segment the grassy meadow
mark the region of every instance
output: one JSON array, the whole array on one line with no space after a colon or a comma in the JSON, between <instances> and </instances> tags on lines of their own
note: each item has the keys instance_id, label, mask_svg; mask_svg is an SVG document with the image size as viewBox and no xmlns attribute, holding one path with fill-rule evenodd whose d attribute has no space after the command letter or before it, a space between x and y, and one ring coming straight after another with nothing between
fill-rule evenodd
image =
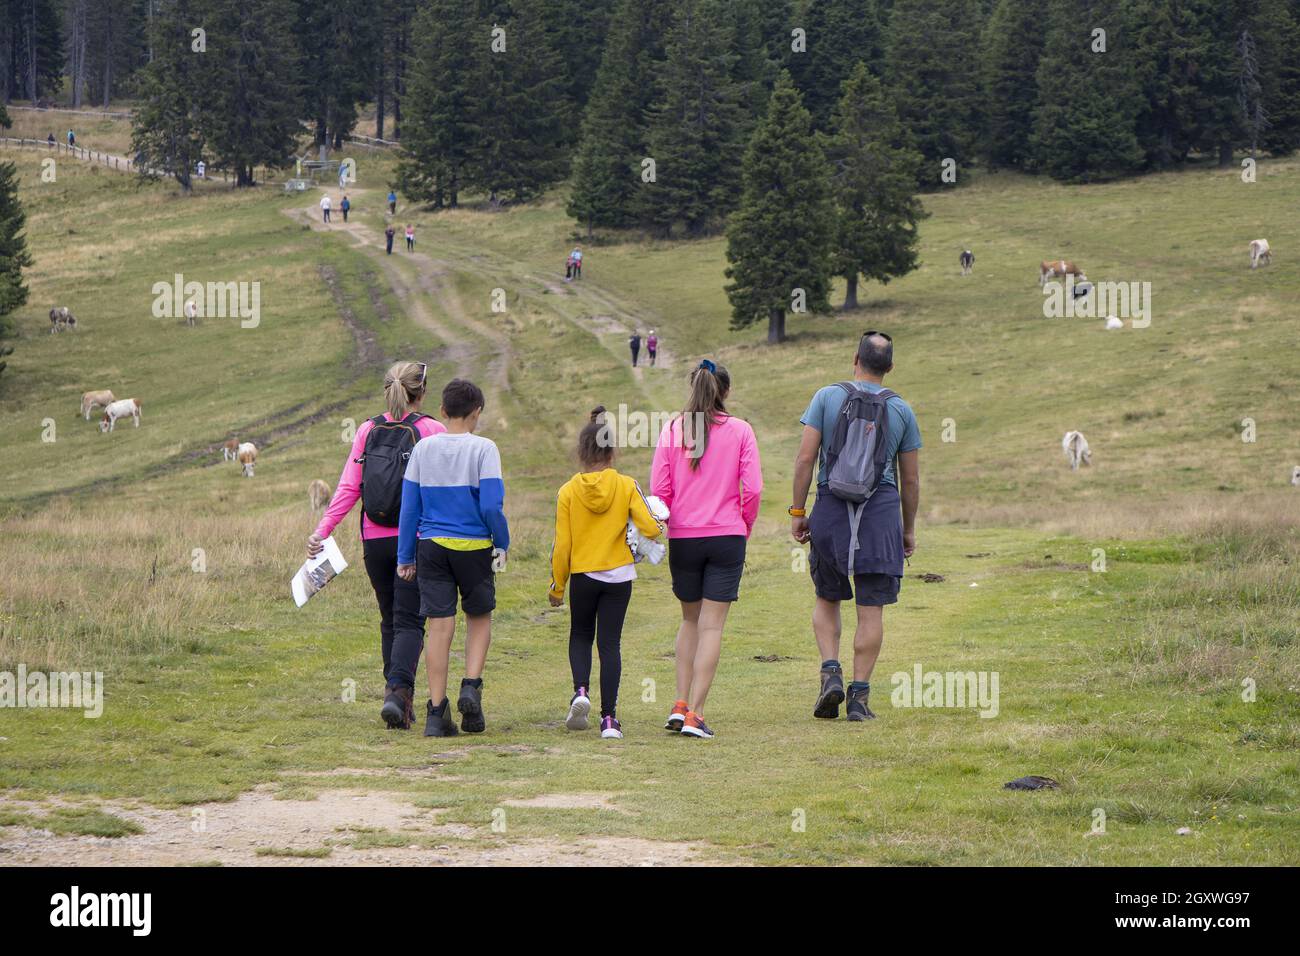
<instances>
[{"instance_id":1,"label":"grassy meadow","mask_svg":"<svg viewBox=\"0 0 1300 956\"><path fill-rule=\"evenodd\" d=\"M1283 212L1300 200L1300 161L1264 164L1254 185L1212 168L1070 189L1007 174L927 197L920 270L885 287L870 286L858 312L792 317L787 345L763 345L764 329L729 330L722 239L679 244L627 236L587 240L584 280L565 285L562 260L575 235L560 190L526 209L399 210L394 255L381 247L389 166L362 157L351 224L322 230L314 194L209 189L185 199L174 188L61 161L56 183L41 183L38 153L5 151L20 164L34 265L14 351L0 387L0 668L103 671L107 698L99 720L66 710L0 710L0 848L35 829L139 840L131 808L220 808L257 789L310 813L334 792L385 792L446 827L417 836L380 827L293 843L292 832L256 851L278 863L345 863L360 845L493 851L519 842L629 839L699 846L703 859L738 863L1061 864L1294 864L1300 861L1300 655L1300 491L1286 482L1300 455L1293 306L1300 278L1285 250L1300 248L1300 224ZM754 423L764 461L765 501L708 707L717 739L692 745L659 729L671 699L677 611L665 566L641 571L624 636L620 742L565 731L568 612L545 603L554 491L573 470L572 440L594 403L656 413L681 406L687 371L708 354L731 369L734 411ZM301 611L287 591L313 523L305 488L313 477L336 483L351 425L379 411L382 370L396 357L432 361L434 381L471 373L488 392L483 431L502 447L514 548L503 576L485 685L488 733L445 743L383 729L376 614L352 515L335 534L353 567ZM849 375L856 337L868 327L893 334L898 368L889 383L916 408L924 441L918 542L873 682L875 723L812 720L819 660L809 624L813 593L784 516L800 414L816 387ZM1098 319L1044 319L1036 263L1060 255L1076 260L1093 279L1152 283L1152 325L1107 333ZM153 284L185 280L261 283L261 323L152 317ZM998 672L998 711L890 706L891 674L924 670ZM143 424L102 435L76 413L81 392L95 387L143 401ZM661 368L628 368L627 329L657 329L665 352ZM237 435L262 449L254 480L221 461L220 442ZM1082 429L1093 446L1093 468L1070 473L1059 448L1065 430ZM1272 267L1251 273L1245 245L1264 234L1277 252ZM1006 792L1001 784L1030 773L1059 779L1058 791ZM67 304L83 328L51 337L45 312ZM619 466L645 481L650 451L627 449ZM976 251L975 275L961 279L955 260L964 246ZM404 223L417 225L417 256L401 250Z\"/></svg>"}]
</instances>

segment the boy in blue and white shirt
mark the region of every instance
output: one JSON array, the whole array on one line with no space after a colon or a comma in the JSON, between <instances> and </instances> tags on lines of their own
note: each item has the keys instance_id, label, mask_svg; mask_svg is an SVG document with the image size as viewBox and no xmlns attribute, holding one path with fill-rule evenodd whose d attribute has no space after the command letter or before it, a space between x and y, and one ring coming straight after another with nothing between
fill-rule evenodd
<instances>
[{"instance_id":1,"label":"boy in blue and white shirt","mask_svg":"<svg viewBox=\"0 0 1300 956\"><path fill-rule=\"evenodd\" d=\"M458 700L462 731L476 734L486 729L482 706L482 673L491 636L491 614L495 607L494 572L504 564L510 533L503 509L504 493L500 455L494 442L475 433L484 404L483 392L471 382L456 378L443 389L441 415L448 431L420 440L414 447L404 475L398 537L398 575L407 580L418 579L421 596L421 614L430 619L426 649L426 673L430 690L425 736L455 736L458 730L449 713L447 690L450 645L454 634L458 595L467 620L465 669Z\"/></svg>"}]
</instances>

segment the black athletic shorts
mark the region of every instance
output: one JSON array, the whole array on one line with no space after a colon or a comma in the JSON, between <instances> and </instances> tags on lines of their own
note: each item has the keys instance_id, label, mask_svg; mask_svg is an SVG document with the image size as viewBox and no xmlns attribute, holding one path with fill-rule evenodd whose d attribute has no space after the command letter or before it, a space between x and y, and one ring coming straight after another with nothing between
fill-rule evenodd
<instances>
[{"instance_id":1,"label":"black athletic shorts","mask_svg":"<svg viewBox=\"0 0 1300 956\"><path fill-rule=\"evenodd\" d=\"M669 542L669 560L673 592L679 601L691 603L706 599L719 602L733 602L738 600L739 585L745 564L746 538L742 535L691 538L672 538Z\"/></svg>"},{"instance_id":2,"label":"black athletic shorts","mask_svg":"<svg viewBox=\"0 0 1300 956\"><path fill-rule=\"evenodd\" d=\"M859 606L882 606L897 603L902 579L892 575L880 573L870 573L854 574L852 581L837 568L831 560L821 557L816 547L811 547L808 554L809 568L817 597L827 600L840 602L853 599Z\"/></svg>"},{"instance_id":3,"label":"black athletic shorts","mask_svg":"<svg viewBox=\"0 0 1300 956\"><path fill-rule=\"evenodd\" d=\"M457 610L457 597L459 592L460 604L465 614L475 616L489 613L495 609L495 592L493 562L493 548L489 547L468 551L449 549L428 538L418 541L417 564L417 577L421 600L420 614L430 618L454 617Z\"/></svg>"}]
</instances>

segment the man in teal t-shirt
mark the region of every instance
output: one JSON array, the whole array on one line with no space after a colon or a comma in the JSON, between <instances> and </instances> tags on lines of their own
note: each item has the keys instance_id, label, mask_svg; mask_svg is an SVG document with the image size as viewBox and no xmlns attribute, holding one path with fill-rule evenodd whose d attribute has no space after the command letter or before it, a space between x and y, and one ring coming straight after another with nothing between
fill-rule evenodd
<instances>
[{"instance_id":1,"label":"man in teal t-shirt","mask_svg":"<svg viewBox=\"0 0 1300 956\"><path fill-rule=\"evenodd\" d=\"M861 509L856 540L853 536L848 503L832 495L827 488L825 451L848 393L836 383L817 390L800 421L804 428L795 464L791 531L797 543L811 542L808 560L816 595L812 626L822 658L821 685L813 716L834 719L847 696L846 716L854 722L875 717L868 706L869 680L883 641L883 606L897 602L905 558L915 550L915 517L919 501L918 452L922 443L916 417L908 403L896 395L886 399L886 438L887 464L878 487ZM877 394L884 389L883 378L893 370L893 342L887 335L877 332L864 333L854 358L852 386ZM857 606L853 676L846 695L839 657L841 602L853 599ZM811 517L806 510L806 504L816 465L817 499Z\"/></svg>"}]
</instances>

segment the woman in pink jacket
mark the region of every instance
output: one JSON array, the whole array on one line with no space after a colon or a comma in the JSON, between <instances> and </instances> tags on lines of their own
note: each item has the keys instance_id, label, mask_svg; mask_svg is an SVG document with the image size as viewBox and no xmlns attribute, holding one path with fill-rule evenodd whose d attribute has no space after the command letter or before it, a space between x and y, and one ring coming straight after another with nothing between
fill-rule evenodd
<instances>
[{"instance_id":1,"label":"woman in pink jacket","mask_svg":"<svg viewBox=\"0 0 1300 956\"><path fill-rule=\"evenodd\" d=\"M692 374L690 395L685 408L661 432L652 462L651 491L668 506L669 561L674 594L681 603L682 621L676 639L676 671L677 697L665 728L705 740L714 736L701 715L720 656L722 633L731 603L737 600L747 543L758 513L762 488L761 463L753 431L747 422L729 415L724 404L732 384L725 368L705 359Z\"/></svg>"},{"instance_id":2,"label":"woman in pink jacket","mask_svg":"<svg viewBox=\"0 0 1300 956\"><path fill-rule=\"evenodd\" d=\"M360 524L364 564L379 604L382 658L386 688L381 716L390 727L409 728L413 715L413 688L416 670L424 642L425 620L420 612L420 594L416 581L406 582L397 576L398 509L392 509L390 525L386 501L395 491L384 486L396 477L396 500L399 506L405 463L416 441L445 431L445 425L419 411L425 394L427 367L424 363L397 362L388 370L384 382L387 412L360 424L335 492L307 546L308 556L315 556L322 548L321 542L332 533L362 496L363 474L367 482Z\"/></svg>"}]
</instances>

